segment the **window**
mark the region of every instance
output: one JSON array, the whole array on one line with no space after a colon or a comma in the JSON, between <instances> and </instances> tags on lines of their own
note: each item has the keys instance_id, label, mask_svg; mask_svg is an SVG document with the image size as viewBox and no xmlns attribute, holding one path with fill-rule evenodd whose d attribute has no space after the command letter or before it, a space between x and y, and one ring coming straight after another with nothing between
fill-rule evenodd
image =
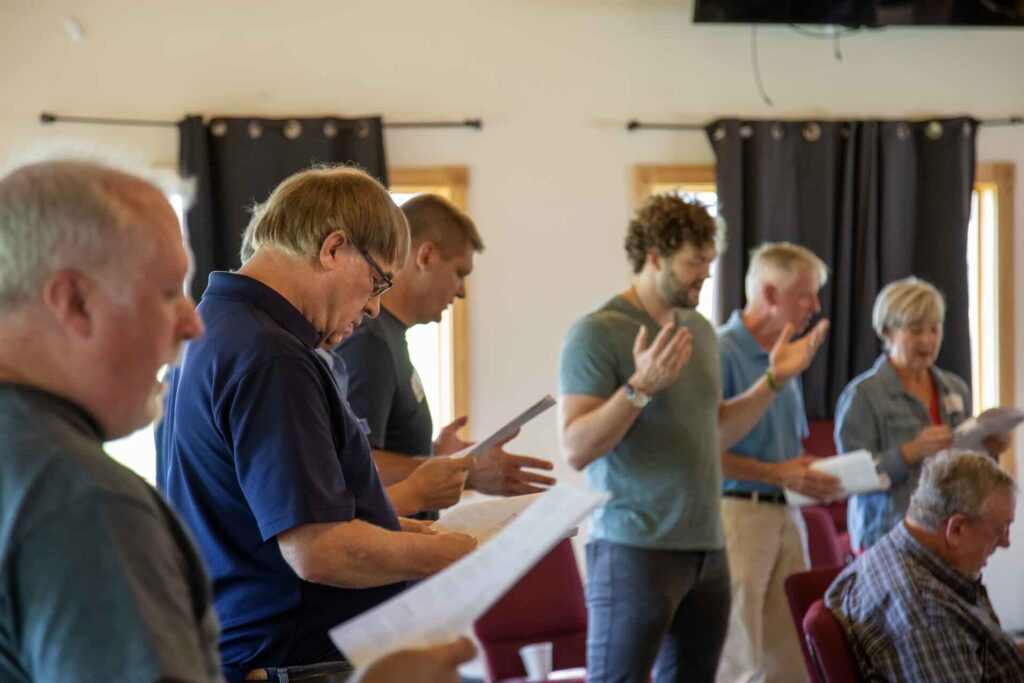
<instances>
[{"instance_id":1,"label":"window","mask_svg":"<svg viewBox=\"0 0 1024 683\"><path fill-rule=\"evenodd\" d=\"M713 218L718 216L718 205L714 167L708 166L635 166L634 171L634 198L636 207L650 195L673 192L688 198L696 199L708 207L708 211ZM711 264L709 277L703 285L698 303L697 310L709 320L713 320L713 306L718 259Z\"/></svg>"},{"instance_id":2,"label":"window","mask_svg":"<svg viewBox=\"0 0 1024 683\"><path fill-rule=\"evenodd\" d=\"M414 326L406 334L412 362L420 376L434 422L434 435L457 416L468 413L468 331L467 308L465 301L457 298L452 307L445 311L440 322ZM467 170L463 167L436 167L432 168L396 168L389 171L392 195L399 204L420 193L433 193L447 198L462 210L466 210Z\"/></svg>"},{"instance_id":3,"label":"window","mask_svg":"<svg viewBox=\"0 0 1024 683\"><path fill-rule=\"evenodd\" d=\"M994 406L1015 404L1014 367L1013 189L1015 170L1013 164L1001 163L978 164L972 200L968 237L969 320L972 351L972 382L975 413ZM1015 448L1010 448L1003 459L1003 466L1015 473Z\"/></svg>"}]
</instances>

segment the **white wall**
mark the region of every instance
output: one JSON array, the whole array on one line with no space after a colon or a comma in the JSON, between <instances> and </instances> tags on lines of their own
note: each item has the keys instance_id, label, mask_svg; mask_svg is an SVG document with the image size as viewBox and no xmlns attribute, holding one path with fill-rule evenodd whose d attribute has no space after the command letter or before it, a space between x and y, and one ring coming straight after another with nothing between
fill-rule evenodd
<instances>
[{"instance_id":1,"label":"white wall","mask_svg":"<svg viewBox=\"0 0 1024 683\"><path fill-rule=\"evenodd\" d=\"M759 35L764 82L777 106L769 108L756 96L749 64L749 27L693 27L690 2L662 0L435 0L431 2L302 0L285 3L246 3L221 0L0 1L0 158L33 141L80 136L118 144L155 163L175 164L175 131L66 125L42 128L35 120L42 109L69 114L175 119L187 112L228 115L382 114L389 120L484 118L485 130L411 130L387 132L388 158L393 165L464 164L471 169L470 208L489 246L471 280L472 416L478 428L495 426L511 411L556 388L556 360L561 339L571 321L623 286L626 271L621 245L629 210L628 168L635 163L712 163L712 153L701 133L624 132L626 119L700 122L719 116L786 117L928 116L966 113L982 118L1024 112L1024 86L1018 68L1024 61L1024 31L871 30L842 39L843 63L833 60L831 42L804 37L786 27L761 28ZM980 159L1016 161L1024 178L1024 129L983 129L979 143ZM1024 597L1012 593L1024 555L1004 553L996 598L1008 619L1024 626ZM529 427L516 444L519 450L557 457L554 414ZM62 31L61 18L73 14L81 20L87 38L74 45ZM1024 189L1018 180L1017 226L1024 233ZM1024 359L1018 358L1018 386L1024 391ZM1017 278L1017 300L1024 302L1024 276ZM1017 238L1017 263L1024 252L1024 234Z\"/></svg>"}]
</instances>

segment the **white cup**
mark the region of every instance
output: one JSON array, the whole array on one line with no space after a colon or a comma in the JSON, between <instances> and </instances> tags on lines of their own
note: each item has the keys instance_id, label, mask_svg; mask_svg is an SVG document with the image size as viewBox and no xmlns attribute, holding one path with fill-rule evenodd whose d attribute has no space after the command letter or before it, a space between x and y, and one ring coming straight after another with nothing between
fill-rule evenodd
<instances>
[{"instance_id":1,"label":"white cup","mask_svg":"<svg viewBox=\"0 0 1024 683\"><path fill-rule=\"evenodd\" d=\"M527 681L545 681L552 670L553 643L549 642L541 642L524 646L519 649L519 653L527 674Z\"/></svg>"}]
</instances>

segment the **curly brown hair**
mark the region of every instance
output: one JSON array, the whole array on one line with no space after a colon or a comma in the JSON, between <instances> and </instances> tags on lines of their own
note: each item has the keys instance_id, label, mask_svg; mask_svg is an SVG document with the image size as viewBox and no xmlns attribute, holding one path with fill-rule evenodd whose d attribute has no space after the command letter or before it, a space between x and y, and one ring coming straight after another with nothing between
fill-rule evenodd
<instances>
[{"instance_id":1,"label":"curly brown hair","mask_svg":"<svg viewBox=\"0 0 1024 683\"><path fill-rule=\"evenodd\" d=\"M654 251L663 256L670 256L687 243L699 248L719 243L718 226L701 202L684 198L673 192L650 196L642 204L629 224L625 245L626 252L635 274L640 272L649 252Z\"/></svg>"}]
</instances>

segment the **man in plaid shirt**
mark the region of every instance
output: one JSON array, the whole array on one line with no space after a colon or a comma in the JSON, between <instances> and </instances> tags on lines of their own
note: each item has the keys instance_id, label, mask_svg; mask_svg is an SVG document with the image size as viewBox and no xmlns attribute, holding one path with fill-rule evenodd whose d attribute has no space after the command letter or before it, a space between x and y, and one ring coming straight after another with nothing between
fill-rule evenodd
<instances>
[{"instance_id":1,"label":"man in plaid shirt","mask_svg":"<svg viewBox=\"0 0 1024 683\"><path fill-rule=\"evenodd\" d=\"M868 681L926 681L930 683L976 681L1024 682L1024 658L1013 641L1001 628L980 578L981 569L997 547L1009 547L1009 530L1014 518L1016 487L1011 477L989 456L967 453L942 453L926 463L904 521L839 575L828 591L824 602L842 625L863 678Z\"/></svg>"}]
</instances>

